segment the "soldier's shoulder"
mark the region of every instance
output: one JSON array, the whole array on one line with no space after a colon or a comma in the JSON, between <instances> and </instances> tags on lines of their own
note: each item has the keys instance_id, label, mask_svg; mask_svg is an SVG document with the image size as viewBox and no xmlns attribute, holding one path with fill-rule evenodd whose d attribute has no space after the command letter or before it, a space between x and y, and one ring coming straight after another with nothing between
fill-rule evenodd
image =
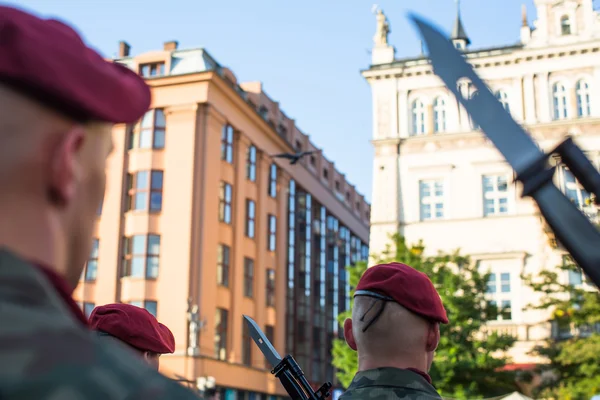
<instances>
[{"instance_id":1,"label":"soldier's shoulder","mask_svg":"<svg viewBox=\"0 0 600 400\"><path fill-rule=\"evenodd\" d=\"M339 400L355 400L362 399L385 400L440 400L440 396L434 396L417 389L393 387L377 386L371 386L353 390L349 390L342 394Z\"/></svg>"},{"instance_id":2,"label":"soldier's shoulder","mask_svg":"<svg viewBox=\"0 0 600 400\"><path fill-rule=\"evenodd\" d=\"M53 398L97 400L176 399L198 399L195 394L150 368L127 347L102 341L93 333L58 313L42 316L30 310L23 310L21 315L6 313L13 324L0 326L0 391L3 399L40 399Z\"/></svg>"}]
</instances>

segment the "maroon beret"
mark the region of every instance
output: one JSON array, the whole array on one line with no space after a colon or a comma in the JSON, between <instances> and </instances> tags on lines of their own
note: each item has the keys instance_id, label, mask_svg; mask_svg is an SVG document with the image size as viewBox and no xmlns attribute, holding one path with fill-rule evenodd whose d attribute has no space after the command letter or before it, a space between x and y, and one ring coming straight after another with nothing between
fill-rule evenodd
<instances>
[{"instance_id":1,"label":"maroon beret","mask_svg":"<svg viewBox=\"0 0 600 400\"><path fill-rule=\"evenodd\" d=\"M395 302L425 319L446 324L449 322L442 301L433 284L427 275L405 264L394 262L392 263L377 265L367 269L358 283L354 296L367 296Z\"/></svg>"},{"instance_id":2,"label":"maroon beret","mask_svg":"<svg viewBox=\"0 0 600 400\"><path fill-rule=\"evenodd\" d=\"M35 99L52 108L78 121L96 120L114 123L132 123L140 119L150 106L151 94L149 88L140 76L123 65L107 61L94 50L86 46L79 34L68 25L53 19L43 19L12 7L0 6L0 82Z\"/></svg>"},{"instance_id":3,"label":"maroon beret","mask_svg":"<svg viewBox=\"0 0 600 400\"><path fill-rule=\"evenodd\" d=\"M172 332L164 325L158 322L156 318L150 313L146 309L132 305L117 303L96 307L90 315L89 322L91 329L103 332L120 340L133 347L143 351L148 351L161 354L169 353L173 353L175 349L175 341Z\"/></svg>"}]
</instances>

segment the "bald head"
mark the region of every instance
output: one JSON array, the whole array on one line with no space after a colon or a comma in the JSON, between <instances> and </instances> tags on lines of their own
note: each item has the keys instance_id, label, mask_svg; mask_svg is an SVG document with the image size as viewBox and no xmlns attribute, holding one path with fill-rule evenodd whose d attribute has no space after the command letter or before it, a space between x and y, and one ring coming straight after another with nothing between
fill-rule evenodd
<instances>
[{"instance_id":1,"label":"bald head","mask_svg":"<svg viewBox=\"0 0 600 400\"><path fill-rule=\"evenodd\" d=\"M439 341L439 327L437 323L430 322L392 301L385 301L365 296L356 296L354 303L351 319L345 321L344 332L348 345L359 353L359 370L388 366L402 368L415 368L426 372L430 367L434 351ZM373 320L383 307L383 310L374 322Z\"/></svg>"},{"instance_id":2,"label":"bald head","mask_svg":"<svg viewBox=\"0 0 600 400\"><path fill-rule=\"evenodd\" d=\"M111 131L112 124L100 123L80 124L5 86L0 83L0 192L0 221L0 245L33 262L43 264L67 278L74 287L77 282L90 248L95 212L104 194L106 158L112 146Z\"/></svg>"}]
</instances>

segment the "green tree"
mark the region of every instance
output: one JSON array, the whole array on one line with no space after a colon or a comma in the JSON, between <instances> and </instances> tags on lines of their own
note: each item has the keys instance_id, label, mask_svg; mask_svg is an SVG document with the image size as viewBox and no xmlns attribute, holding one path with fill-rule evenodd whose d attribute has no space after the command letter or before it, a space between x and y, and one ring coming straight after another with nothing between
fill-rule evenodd
<instances>
[{"instance_id":1,"label":"green tree","mask_svg":"<svg viewBox=\"0 0 600 400\"><path fill-rule=\"evenodd\" d=\"M600 336L597 329L600 319L600 294L597 289L590 286L563 283L559 276L570 272L580 273L580 269L575 265L569 257L565 257L565 263L552 271L544 270L538 275L534 277L530 275L523 277L526 283L536 292L541 293L541 300L538 304L528 306L533 309L547 310L550 315L550 322L558 335L548 340L545 344L534 349L533 354L544 356L549 364L539 369L544 378L536 394L545 398L558 398L567 400L588 399L592 396L600 393Z\"/></svg>"},{"instance_id":2,"label":"green tree","mask_svg":"<svg viewBox=\"0 0 600 400\"><path fill-rule=\"evenodd\" d=\"M441 296L451 324L441 326L441 338L430 374L435 386L442 395L459 399L472 399L505 394L515 389L513 373L499 371L508 361L501 353L509 349L516 340L512 337L498 334L494 332L486 334L483 329L486 322L496 317L498 310L484 299L487 288L488 274L482 274L475 265L457 251L450 254L440 253L436 256L424 257L424 247L422 241L415 245L407 245L405 239L395 234L383 254L372 256L377 264L395 261L404 263L427 274L431 279ZM357 370L357 355L343 341L338 339L333 344L333 364L337 368L340 381L346 388ZM365 262L348 268L352 287L355 287L367 266ZM350 311L340 316L340 324L350 315Z\"/></svg>"}]
</instances>

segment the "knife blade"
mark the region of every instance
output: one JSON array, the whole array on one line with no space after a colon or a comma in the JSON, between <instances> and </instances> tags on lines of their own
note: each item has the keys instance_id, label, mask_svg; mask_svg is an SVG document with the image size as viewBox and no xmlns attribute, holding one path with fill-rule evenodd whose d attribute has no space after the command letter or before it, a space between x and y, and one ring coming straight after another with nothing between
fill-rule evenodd
<instances>
[{"instance_id":1,"label":"knife blade","mask_svg":"<svg viewBox=\"0 0 600 400\"><path fill-rule=\"evenodd\" d=\"M440 78L486 135L491 140L518 175L522 174L525 170L543 155L542 151L533 140L505 109L488 87L474 71L472 66L466 61L463 55L441 31L415 14L409 13L408 18L415 24L427 47L434 72ZM459 81L466 78L471 81L478 95L474 99L465 98L459 89Z\"/></svg>"},{"instance_id":2,"label":"knife blade","mask_svg":"<svg viewBox=\"0 0 600 400\"><path fill-rule=\"evenodd\" d=\"M275 368L282 360L280 356L277 351L253 319L245 315L244 314L244 318L248 326L250 333L251 337L259 348L269 363Z\"/></svg>"}]
</instances>

